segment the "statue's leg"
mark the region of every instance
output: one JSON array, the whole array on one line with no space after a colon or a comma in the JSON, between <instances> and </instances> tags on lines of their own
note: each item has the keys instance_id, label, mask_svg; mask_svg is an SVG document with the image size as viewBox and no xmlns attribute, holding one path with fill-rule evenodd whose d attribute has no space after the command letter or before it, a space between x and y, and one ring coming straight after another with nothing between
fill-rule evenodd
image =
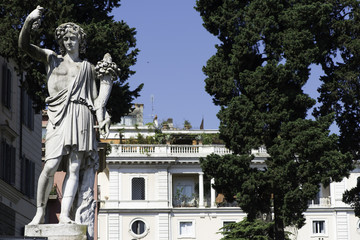
<instances>
[{"instance_id":1,"label":"statue's leg","mask_svg":"<svg viewBox=\"0 0 360 240\"><path fill-rule=\"evenodd\" d=\"M79 178L79 172L81 161L85 153L81 152L72 151L70 154L68 164L68 168L67 175L64 181L63 186L63 196L61 204L61 210L59 222L63 224L74 223L74 221L70 219L70 209L71 209L78 186Z\"/></svg>"},{"instance_id":2,"label":"statue's leg","mask_svg":"<svg viewBox=\"0 0 360 240\"><path fill-rule=\"evenodd\" d=\"M33 219L29 224L30 225L35 225L44 223L44 218L46 210L46 206L49 195L53 186L54 179L54 175L58 168L59 164L61 161L61 157L54 159L50 159L46 161L43 169L40 175L38 180L37 193L37 210L35 215Z\"/></svg>"}]
</instances>

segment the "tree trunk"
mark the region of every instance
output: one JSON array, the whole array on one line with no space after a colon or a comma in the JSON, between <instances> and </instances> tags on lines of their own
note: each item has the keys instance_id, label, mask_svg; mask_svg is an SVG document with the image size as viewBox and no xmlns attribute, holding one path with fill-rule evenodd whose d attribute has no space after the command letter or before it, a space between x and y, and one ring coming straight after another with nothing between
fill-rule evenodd
<instances>
[{"instance_id":1,"label":"tree trunk","mask_svg":"<svg viewBox=\"0 0 360 240\"><path fill-rule=\"evenodd\" d=\"M274 230L275 240L285 240L284 224L283 219L281 213L281 202L279 202L279 199L281 199L281 197L274 195L274 222L275 222L274 226Z\"/></svg>"}]
</instances>

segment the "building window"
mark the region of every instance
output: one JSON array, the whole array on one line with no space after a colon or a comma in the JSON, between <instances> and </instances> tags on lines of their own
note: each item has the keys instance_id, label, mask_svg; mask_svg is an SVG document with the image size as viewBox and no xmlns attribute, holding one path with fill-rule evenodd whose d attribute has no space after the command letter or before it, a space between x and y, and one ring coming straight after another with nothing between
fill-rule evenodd
<instances>
[{"instance_id":1,"label":"building window","mask_svg":"<svg viewBox=\"0 0 360 240\"><path fill-rule=\"evenodd\" d=\"M222 226L223 231L230 231L230 229L228 228L225 227L229 227L230 224L233 224L237 222L235 221L223 221L223 228Z\"/></svg>"},{"instance_id":2,"label":"building window","mask_svg":"<svg viewBox=\"0 0 360 240\"><path fill-rule=\"evenodd\" d=\"M195 222L192 220L188 220L190 221L180 221L179 224L179 237L182 238L195 238Z\"/></svg>"},{"instance_id":3,"label":"building window","mask_svg":"<svg viewBox=\"0 0 360 240\"><path fill-rule=\"evenodd\" d=\"M31 130L35 129L34 128L34 115L33 102L29 95L28 95L24 89L23 88L21 92L22 96L22 123L26 126Z\"/></svg>"},{"instance_id":4,"label":"building window","mask_svg":"<svg viewBox=\"0 0 360 240\"><path fill-rule=\"evenodd\" d=\"M148 233L149 232L149 228L145 221L143 219L138 218L136 219L135 219L130 223L130 227L129 231L132 236L136 239L140 239L145 237Z\"/></svg>"},{"instance_id":5,"label":"building window","mask_svg":"<svg viewBox=\"0 0 360 240\"><path fill-rule=\"evenodd\" d=\"M325 234L325 221L323 220L316 220L312 222L313 230L313 234Z\"/></svg>"},{"instance_id":6,"label":"building window","mask_svg":"<svg viewBox=\"0 0 360 240\"><path fill-rule=\"evenodd\" d=\"M145 200L145 179L141 177L137 177L132 179L132 200Z\"/></svg>"},{"instance_id":7,"label":"building window","mask_svg":"<svg viewBox=\"0 0 360 240\"><path fill-rule=\"evenodd\" d=\"M136 221L132 223L131 228L132 232L137 235L140 235L144 233L145 231L145 224L144 222L140 220L136 220Z\"/></svg>"},{"instance_id":8,"label":"building window","mask_svg":"<svg viewBox=\"0 0 360 240\"><path fill-rule=\"evenodd\" d=\"M35 163L32 161L24 157L21 160L21 192L25 195L32 199L34 198L35 175Z\"/></svg>"},{"instance_id":9,"label":"building window","mask_svg":"<svg viewBox=\"0 0 360 240\"><path fill-rule=\"evenodd\" d=\"M9 184L14 185L15 185L15 173L16 151L15 147L14 147L9 144L3 139L1 142L0 149L0 178Z\"/></svg>"},{"instance_id":10,"label":"building window","mask_svg":"<svg viewBox=\"0 0 360 240\"><path fill-rule=\"evenodd\" d=\"M197 206L197 200L194 191L194 186L190 184L180 184L176 185L176 191L174 192L173 201L173 206L176 207L180 207L180 206L184 207L188 207Z\"/></svg>"},{"instance_id":11,"label":"building window","mask_svg":"<svg viewBox=\"0 0 360 240\"><path fill-rule=\"evenodd\" d=\"M224 227L230 224L236 223L236 221L223 221L223 227Z\"/></svg>"},{"instance_id":12,"label":"building window","mask_svg":"<svg viewBox=\"0 0 360 240\"><path fill-rule=\"evenodd\" d=\"M2 87L1 85L2 91L2 104L9 109L11 108L11 102L12 76L10 69L8 68L6 64L3 64L2 69Z\"/></svg>"}]
</instances>

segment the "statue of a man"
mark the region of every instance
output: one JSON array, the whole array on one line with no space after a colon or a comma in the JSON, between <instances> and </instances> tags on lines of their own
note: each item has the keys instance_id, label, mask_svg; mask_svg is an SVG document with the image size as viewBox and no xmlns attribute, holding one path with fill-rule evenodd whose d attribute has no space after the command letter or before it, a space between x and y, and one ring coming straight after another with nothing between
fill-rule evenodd
<instances>
[{"instance_id":1,"label":"statue of a man","mask_svg":"<svg viewBox=\"0 0 360 240\"><path fill-rule=\"evenodd\" d=\"M59 223L74 223L70 216L70 210L73 204L78 189L83 188L84 181L88 188L83 190L88 194L84 194L78 199L91 195L96 168L98 164L97 143L94 127L94 102L98 95L95 82L95 74L94 67L87 61L80 59L79 52L85 50L85 33L81 27L73 23L66 23L59 26L55 31L56 39L60 46L61 56L48 49L44 49L30 43L30 34L31 28L38 24L44 9L38 6L35 10L31 12L25 21L19 37L19 47L33 58L44 63L46 67L49 97L47 98L49 122L48 121L45 148L45 164L38 181L37 196L37 213L29 224L33 225L43 223L48 196L53 186L53 178L60 165L65 164L67 173L64 181L63 195ZM108 134L110 122L107 117L107 122L101 130ZM83 169L89 173L82 174ZM82 182L79 186L79 178Z\"/></svg>"}]
</instances>

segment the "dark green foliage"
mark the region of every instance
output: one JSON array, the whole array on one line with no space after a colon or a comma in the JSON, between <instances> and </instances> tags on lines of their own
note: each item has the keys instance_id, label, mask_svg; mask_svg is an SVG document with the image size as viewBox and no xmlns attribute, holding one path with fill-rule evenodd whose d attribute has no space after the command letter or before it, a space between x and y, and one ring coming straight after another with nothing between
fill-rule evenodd
<instances>
[{"instance_id":1,"label":"dark green foliage","mask_svg":"<svg viewBox=\"0 0 360 240\"><path fill-rule=\"evenodd\" d=\"M120 117L127 113L131 106L131 102L139 95L142 85L131 91L125 82L134 72L129 68L135 64L138 51L135 47L136 43L135 36L136 32L134 28L130 28L125 22L115 22L112 16L109 15L112 9L120 6L120 0L109 0L105 1L97 0L93 1L81 0L39 0L35 1L23 0L13 0L11 1L1 1L0 6L0 19L2 19L0 26L0 54L8 59L13 59L19 66L19 72L27 71L26 81L24 85L35 102L37 110L44 109L44 101L47 96L45 69L43 64L34 61L17 47L18 37L20 30L27 15L39 5L45 8L44 17L41 25L38 30L32 31L31 42L41 47L51 49L59 53L57 44L55 40L54 33L57 26L63 23L72 21L83 27L87 35L87 51L82 57L94 64L103 58L104 54L108 52L112 55L113 61L117 63L121 71L119 78L115 84L107 107L112 116L112 121L120 121Z\"/></svg>"},{"instance_id":2,"label":"dark green foliage","mask_svg":"<svg viewBox=\"0 0 360 240\"><path fill-rule=\"evenodd\" d=\"M219 134L217 133L215 134L201 134L199 137L202 141L204 145L213 144L223 144L223 141L219 138Z\"/></svg>"},{"instance_id":3,"label":"dark green foliage","mask_svg":"<svg viewBox=\"0 0 360 240\"><path fill-rule=\"evenodd\" d=\"M348 142L360 137L352 131L360 130L357 120L360 106L357 102L360 96L359 73L355 65L360 62L360 46L357 34L359 30L359 3L355 1L316 0L308 1L255 0L251 1L229 0L222 1L212 0L198 0L196 9L203 18L205 28L220 40L216 54L210 58L203 69L206 76L206 90L213 98L215 104L222 107L217 116L220 120L220 136L226 144L237 155L220 157L213 154L200 162L206 175L215 178L215 188L220 192L224 192L227 198L237 195L237 200L251 221L262 214L271 212L269 207L273 205L275 230L275 239L285 239L284 227L291 225L299 227L304 225L303 213L307 208L307 202L316 196L321 183L326 186L332 181L340 181L352 168L352 156L347 152L353 148L346 147ZM306 120L308 110L317 102L302 91L309 78L311 64L320 64L325 72L322 99L324 105L313 120ZM271 157L267 159L265 169L253 168L249 154L252 149L256 149L264 144ZM330 134L328 129L334 119L334 111L337 123L352 121L352 125L341 124L342 133L339 137ZM334 59L339 51L346 64L337 64ZM343 86L338 82L332 81L326 86L326 80L336 76L344 82ZM352 101L351 109L344 103L338 102L342 98ZM338 69L352 69L344 72L334 71ZM344 81L345 76L353 82ZM360 145L357 140L356 153Z\"/></svg>"},{"instance_id":4,"label":"dark green foliage","mask_svg":"<svg viewBox=\"0 0 360 240\"><path fill-rule=\"evenodd\" d=\"M330 113L335 113L335 120L340 132L339 136L340 148L342 152L351 152L353 159L358 160L360 156L360 77L360 15L360 2L355 1L340 1L344 7L342 11L338 10L334 19L328 29L333 32L332 37L333 39L331 47L333 53L337 52L337 58L335 59L328 57L324 58L321 62L325 75L320 78L323 82L319 90L320 94L319 101L323 104L314 111L317 116L323 116ZM360 188L359 181L356 187L346 192L343 197L343 201L354 206L356 216L360 217L360 205L359 200Z\"/></svg>"},{"instance_id":5,"label":"dark green foliage","mask_svg":"<svg viewBox=\"0 0 360 240\"><path fill-rule=\"evenodd\" d=\"M347 204L351 205L352 208L354 208L355 216L360 217L360 178L358 178L356 187L355 187L350 190L346 190L343 196L343 202L347 203Z\"/></svg>"},{"instance_id":6,"label":"dark green foliage","mask_svg":"<svg viewBox=\"0 0 360 240\"><path fill-rule=\"evenodd\" d=\"M214 187L219 193L223 193L227 199L230 202L235 198L238 202L241 208L248 213L248 217L250 220L254 220L258 213L270 213L270 205L271 189L269 186L269 182L266 178L266 171L259 171L255 168L251 168L250 165L252 157L248 155L226 155L221 157L212 153L208 157L200 159L201 165L207 176L213 177L216 179L216 183Z\"/></svg>"},{"instance_id":7,"label":"dark green foliage","mask_svg":"<svg viewBox=\"0 0 360 240\"><path fill-rule=\"evenodd\" d=\"M250 221L246 217L243 221L236 223L232 223L228 224L221 229L222 230L221 234L225 236L220 240L272 240L274 236L274 232L273 230L274 226L274 222L266 222L262 220L258 220Z\"/></svg>"},{"instance_id":8,"label":"dark green foliage","mask_svg":"<svg viewBox=\"0 0 360 240\"><path fill-rule=\"evenodd\" d=\"M316 114L324 116L329 113L335 113L335 119L340 131L340 145L343 152L349 151L354 155L354 159L359 159L360 147L360 126L359 122L360 116L360 106L359 102L360 96L360 83L359 79L360 67L360 29L359 25L360 17L360 5L358 1L346 1L347 8L342 11L337 11L337 18L333 20L332 28L334 41L332 46L333 52L337 51L337 60L327 57L321 63L326 75L321 77L323 83L319 90L321 94L319 99L323 104L317 109Z\"/></svg>"}]
</instances>

